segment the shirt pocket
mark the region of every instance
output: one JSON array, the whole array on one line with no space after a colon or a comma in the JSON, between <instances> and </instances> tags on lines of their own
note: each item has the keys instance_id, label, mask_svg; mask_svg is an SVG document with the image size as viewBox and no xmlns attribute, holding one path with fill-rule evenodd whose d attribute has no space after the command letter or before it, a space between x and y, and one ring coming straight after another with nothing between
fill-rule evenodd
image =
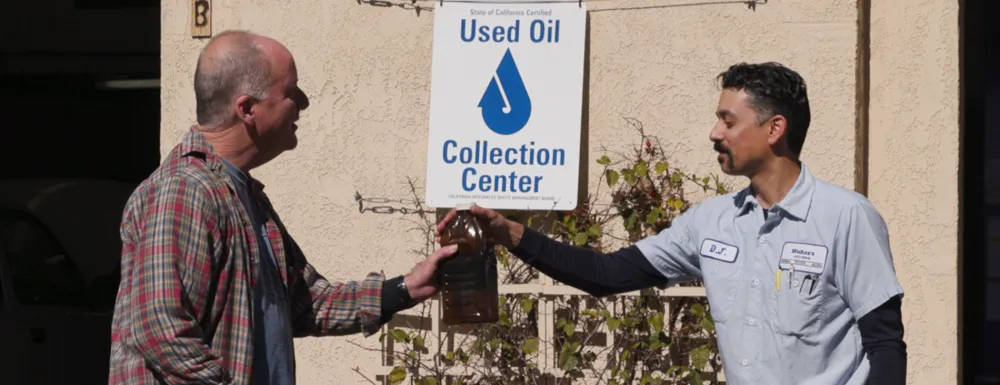
<instances>
[{"instance_id":1,"label":"shirt pocket","mask_svg":"<svg viewBox=\"0 0 1000 385\"><path fill-rule=\"evenodd\" d=\"M741 272L739 265L739 260L732 262L721 261L710 258L701 257L701 265L706 295L709 302L709 308L713 321L717 323L725 323L731 316Z\"/></svg>"},{"instance_id":2,"label":"shirt pocket","mask_svg":"<svg viewBox=\"0 0 1000 385\"><path fill-rule=\"evenodd\" d=\"M811 278L804 274L798 273L793 277L786 271L782 271L783 278L787 279L787 285L783 283L777 293L776 309L777 313L777 332L782 335L796 337L806 337L811 336L819 330L823 317L823 302L825 287L822 276Z\"/></svg>"}]
</instances>

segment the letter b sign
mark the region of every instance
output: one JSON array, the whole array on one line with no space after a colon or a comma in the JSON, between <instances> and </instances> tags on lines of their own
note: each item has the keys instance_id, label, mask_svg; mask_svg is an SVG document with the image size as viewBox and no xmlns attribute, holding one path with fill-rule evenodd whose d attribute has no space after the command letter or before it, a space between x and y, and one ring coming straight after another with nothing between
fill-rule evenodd
<instances>
[{"instance_id":1,"label":"letter b sign","mask_svg":"<svg viewBox=\"0 0 1000 385\"><path fill-rule=\"evenodd\" d=\"M192 0L192 16L191 25L192 37L211 37L211 0Z\"/></svg>"}]
</instances>

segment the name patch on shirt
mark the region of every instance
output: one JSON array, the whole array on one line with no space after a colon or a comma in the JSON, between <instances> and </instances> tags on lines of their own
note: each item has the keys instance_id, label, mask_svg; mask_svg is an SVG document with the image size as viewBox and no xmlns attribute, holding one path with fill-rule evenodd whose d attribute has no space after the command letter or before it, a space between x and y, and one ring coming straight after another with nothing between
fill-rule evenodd
<instances>
[{"instance_id":1,"label":"name patch on shirt","mask_svg":"<svg viewBox=\"0 0 1000 385\"><path fill-rule=\"evenodd\" d=\"M736 259L738 254L738 248L735 246L711 239L704 239L701 248L700 252L703 257L714 259L732 264Z\"/></svg>"},{"instance_id":2,"label":"name patch on shirt","mask_svg":"<svg viewBox=\"0 0 1000 385\"><path fill-rule=\"evenodd\" d=\"M828 247L821 245L792 242L786 242L783 247L778 267L782 270L790 270L793 264L796 272L802 272L812 274L822 274L825 268L828 255Z\"/></svg>"}]
</instances>

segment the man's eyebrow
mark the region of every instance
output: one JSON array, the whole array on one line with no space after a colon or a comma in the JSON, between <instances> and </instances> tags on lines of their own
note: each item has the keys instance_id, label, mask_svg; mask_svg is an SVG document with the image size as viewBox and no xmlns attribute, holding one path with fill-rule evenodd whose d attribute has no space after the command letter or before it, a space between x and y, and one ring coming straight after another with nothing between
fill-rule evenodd
<instances>
[{"instance_id":1,"label":"man's eyebrow","mask_svg":"<svg viewBox=\"0 0 1000 385\"><path fill-rule=\"evenodd\" d=\"M717 110L716 114L719 118L723 118L723 119L727 118L731 118L735 117L735 115L732 111L723 109L721 110Z\"/></svg>"}]
</instances>

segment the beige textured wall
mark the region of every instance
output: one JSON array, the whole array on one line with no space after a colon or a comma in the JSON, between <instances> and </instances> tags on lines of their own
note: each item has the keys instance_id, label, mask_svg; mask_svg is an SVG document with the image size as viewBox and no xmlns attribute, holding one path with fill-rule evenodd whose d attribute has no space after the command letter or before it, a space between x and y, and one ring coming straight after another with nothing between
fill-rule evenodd
<instances>
[{"instance_id":1,"label":"beige textured wall","mask_svg":"<svg viewBox=\"0 0 1000 385\"><path fill-rule=\"evenodd\" d=\"M333 279L354 279L373 269L382 269L388 274L402 274L419 258L410 251L423 240L404 215L359 214L352 198L355 190L372 197L409 198L406 177L423 180L429 100L433 14L395 7L375 7L351 1L305 0L270 2L255 0L215 0L213 30L247 29L282 40L296 56L302 88L312 97L312 107L302 115L299 148L256 171L289 228L317 267ZM805 160L819 176L852 189L854 171L854 78L856 0L816 2L771 1L752 11L737 3L690 5L704 2L674 0L593 2L590 7L589 155L588 166L601 154L602 147L619 148L633 139L622 117L641 119L648 132L668 140L677 164L700 174L717 171L708 136L718 95L713 76L734 62L778 60L801 72L810 86L814 122L806 143ZM872 97L883 109L873 109L872 186L875 200L890 224L904 287L910 292L906 309L913 384L940 384L955 377L955 206L922 207L935 195L954 203L957 139L957 53L954 7L926 2L886 9L879 0L876 41ZM192 76L198 51L206 41L190 38L189 2L162 2L162 153L167 152L194 119ZM298 341L299 379L303 384L368 383L351 369L373 376L380 363L378 354L353 345L377 348L376 338L344 337ZM931 183L893 188L892 183L918 181L929 171ZM908 44L920 46L915 65L909 59ZM888 80L888 69L904 71L897 80ZM599 180L594 169L590 178L592 188ZM933 280L917 282L916 277L934 276ZM435 3L420 1L421 6L433 8ZM886 198L898 195L906 198L899 201ZM928 155L941 147L942 155Z\"/></svg>"},{"instance_id":2,"label":"beige textured wall","mask_svg":"<svg viewBox=\"0 0 1000 385\"><path fill-rule=\"evenodd\" d=\"M871 21L870 172L870 199L881 211L890 229L891 244L900 281L907 293L904 299L904 318L910 355L908 383L927 384L954 384L957 380L958 281L957 277L959 109L959 46L958 1L919 1L873 0Z\"/></svg>"}]
</instances>

